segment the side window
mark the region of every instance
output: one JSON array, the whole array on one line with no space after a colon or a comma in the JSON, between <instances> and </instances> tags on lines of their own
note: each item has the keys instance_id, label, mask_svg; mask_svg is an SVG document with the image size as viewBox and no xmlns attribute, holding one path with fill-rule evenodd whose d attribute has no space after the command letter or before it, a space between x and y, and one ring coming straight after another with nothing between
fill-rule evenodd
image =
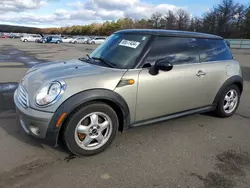
<instances>
[{"instance_id":1,"label":"side window","mask_svg":"<svg viewBox=\"0 0 250 188\"><path fill-rule=\"evenodd\" d=\"M197 38L200 51L200 60L201 62L220 61L225 60L229 60L233 58L228 46L226 44L224 40L206 39L198 39Z\"/></svg>"},{"instance_id":2,"label":"side window","mask_svg":"<svg viewBox=\"0 0 250 188\"><path fill-rule=\"evenodd\" d=\"M150 63L148 64L154 65L157 60L162 59L167 59L167 60L175 65L193 63L199 63L199 54L197 46L198 46L195 38L189 38L169 37L157 37L153 43L151 49L145 62L145 64Z\"/></svg>"}]
</instances>

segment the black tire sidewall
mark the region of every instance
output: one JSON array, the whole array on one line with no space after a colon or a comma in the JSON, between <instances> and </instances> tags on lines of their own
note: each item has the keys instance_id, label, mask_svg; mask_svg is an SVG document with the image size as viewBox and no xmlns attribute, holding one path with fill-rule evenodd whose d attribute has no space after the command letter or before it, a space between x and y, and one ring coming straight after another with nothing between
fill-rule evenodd
<instances>
[{"instance_id":1,"label":"black tire sidewall","mask_svg":"<svg viewBox=\"0 0 250 188\"><path fill-rule=\"evenodd\" d=\"M241 94L239 88L235 85L231 85L227 87L223 92L217 106L216 113L219 117L229 117L233 115L237 110L239 106L240 102ZM231 90L232 90L232 89L236 91L238 95L238 102L236 107L234 111L230 113L231 114L226 113L223 107L224 107L224 99L226 94Z\"/></svg>"},{"instance_id":2,"label":"black tire sidewall","mask_svg":"<svg viewBox=\"0 0 250 188\"><path fill-rule=\"evenodd\" d=\"M113 141L116 136L118 129L118 125L119 123L118 118L115 112L111 107L104 103L93 103L86 106L84 106L72 114L68 120L65 125L64 134L63 133L65 144L66 144L68 149L73 153L77 155L82 155L87 156L94 155L101 152L107 148ZM112 122L112 132L110 137L108 141L101 147L95 150L85 150L83 149L79 146L78 145L75 140L75 130L78 123L82 118L88 114L92 113L94 112L102 112L108 115L110 118Z\"/></svg>"}]
</instances>

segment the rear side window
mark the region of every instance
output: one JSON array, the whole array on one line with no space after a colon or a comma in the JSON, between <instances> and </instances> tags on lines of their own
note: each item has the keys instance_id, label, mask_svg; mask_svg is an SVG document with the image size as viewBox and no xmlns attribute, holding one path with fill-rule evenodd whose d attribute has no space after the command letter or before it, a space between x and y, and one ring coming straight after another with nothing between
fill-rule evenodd
<instances>
[{"instance_id":1,"label":"rear side window","mask_svg":"<svg viewBox=\"0 0 250 188\"><path fill-rule=\"evenodd\" d=\"M198 46L195 38L188 38L170 37L166 37L160 36L156 38L151 47L151 49L145 62L145 64L149 64L154 65L156 61L163 58L167 60L175 65L184 64L195 63L199 63L199 57Z\"/></svg>"},{"instance_id":2,"label":"rear side window","mask_svg":"<svg viewBox=\"0 0 250 188\"><path fill-rule=\"evenodd\" d=\"M200 60L201 62L220 61L225 60L229 60L233 59L232 54L229 48L225 42L224 40L206 39L197 39L198 45L199 43L200 55Z\"/></svg>"}]
</instances>

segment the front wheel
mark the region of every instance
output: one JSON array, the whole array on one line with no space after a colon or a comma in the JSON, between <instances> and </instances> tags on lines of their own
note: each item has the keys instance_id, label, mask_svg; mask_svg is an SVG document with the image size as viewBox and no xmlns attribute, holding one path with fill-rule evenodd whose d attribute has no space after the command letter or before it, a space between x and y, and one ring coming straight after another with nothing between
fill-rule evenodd
<instances>
[{"instance_id":1,"label":"front wheel","mask_svg":"<svg viewBox=\"0 0 250 188\"><path fill-rule=\"evenodd\" d=\"M92 103L84 106L72 114L66 123L63 132L63 136L65 143L70 151L75 154L80 155L85 155L87 156L94 155L104 150L111 144L115 137L118 130L118 118L114 110L108 105L100 102L95 102L97 103Z\"/></svg>"},{"instance_id":2,"label":"front wheel","mask_svg":"<svg viewBox=\"0 0 250 188\"><path fill-rule=\"evenodd\" d=\"M232 85L228 87L227 87L224 92L223 92L219 101L216 108L215 113L218 117L223 117L223 118L232 116L236 111L238 107L240 102L240 98L241 94L239 89L236 85Z\"/></svg>"}]
</instances>

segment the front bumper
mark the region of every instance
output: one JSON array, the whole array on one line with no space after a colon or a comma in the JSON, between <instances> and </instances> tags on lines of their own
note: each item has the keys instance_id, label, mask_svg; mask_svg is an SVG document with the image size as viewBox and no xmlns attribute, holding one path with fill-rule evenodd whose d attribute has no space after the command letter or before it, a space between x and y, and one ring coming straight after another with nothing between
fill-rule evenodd
<instances>
[{"instance_id":1,"label":"front bumper","mask_svg":"<svg viewBox=\"0 0 250 188\"><path fill-rule=\"evenodd\" d=\"M33 109L28 107L26 108L22 106L18 99L17 95L17 89L14 94L14 100L16 108L17 113L19 118L20 123L22 127L26 133L37 138L46 139L52 139L47 136L52 134L47 132L49 131L48 130L49 124L54 114L54 113L45 112Z\"/></svg>"}]
</instances>

